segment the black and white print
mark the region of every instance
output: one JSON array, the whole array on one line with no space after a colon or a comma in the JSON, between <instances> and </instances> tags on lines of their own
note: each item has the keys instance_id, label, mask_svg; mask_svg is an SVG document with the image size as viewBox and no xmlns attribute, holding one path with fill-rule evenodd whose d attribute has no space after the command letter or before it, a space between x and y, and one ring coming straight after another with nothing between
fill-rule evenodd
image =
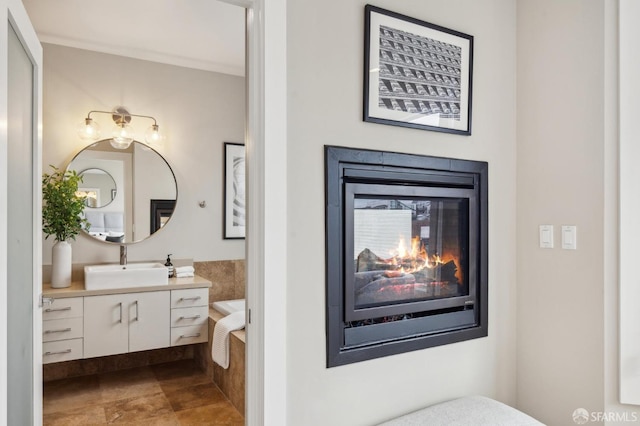
<instances>
[{"instance_id":1,"label":"black and white print","mask_svg":"<svg viewBox=\"0 0 640 426\"><path fill-rule=\"evenodd\" d=\"M234 226L245 226L245 160L244 155L232 156L233 172L233 217L232 221Z\"/></svg>"},{"instance_id":2,"label":"black and white print","mask_svg":"<svg viewBox=\"0 0 640 426\"><path fill-rule=\"evenodd\" d=\"M230 239L245 238L245 223L246 219L245 200L245 148L243 144L231 143L224 143L225 155L225 162L224 229L224 239Z\"/></svg>"},{"instance_id":3,"label":"black and white print","mask_svg":"<svg viewBox=\"0 0 640 426\"><path fill-rule=\"evenodd\" d=\"M364 120L379 123L470 135L471 131L471 80L473 37L372 6L366 5L365 87Z\"/></svg>"},{"instance_id":4,"label":"black and white print","mask_svg":"<svg viewBox=\"0 0 640 426\"><path fill-rule=\"evenodd\" d=\"M436 114L459 121L460 117L460 102L461 48L457 46L387 27L380 26L380 45L379 90L378 95L380 107L395 110L427 115Z\"/></svg>"}]
</instances>

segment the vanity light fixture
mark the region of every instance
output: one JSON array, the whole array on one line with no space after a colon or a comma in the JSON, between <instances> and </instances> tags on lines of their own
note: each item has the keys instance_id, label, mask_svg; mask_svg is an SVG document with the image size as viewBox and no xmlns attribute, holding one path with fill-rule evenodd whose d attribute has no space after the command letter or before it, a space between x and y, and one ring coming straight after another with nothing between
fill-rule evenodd
<instances>
[{"instance_id":1,"label":"vanity light fixture","mask_svg":"<svg viewBox=\"0 0 640 426\"><path fill-rule=\"evenodd\" d=\"M153 124L145 131L145 142L149 145L156 144L164 139L159 130L159 125L154 117L129 113L124 107L118 107L111 111L107 111L93 110L88 113L86 118L78 125L78 134L82 140L97 140L100 136L100 127L96 121L91 118L91 114L98 113L110 114L115 124L111 133L112 137L111 144L115 149L126 149L133 141L135 137L135 132L130 123L132 117L136 117L147 118L153 120Z\"/></svg>"},{"instance_id":2,"label":"vanity light fixture","mask_svg":"<svg viewBox=\"0 0 640 426\"><path fill-rule=\"evenodd\" d=\"M145 140L149 145L156 144L162 141L163 137L159 130L159 126L157 124L153 124L146 130L145 135Z\"/></svg>"},{"instance_id":3,"label":"vanity light fixture","mask_svg":"<svg viewBox=\"0 0 640 426\"><path fill-rule=\"evenodd\" d=\"M100 135L100 127L97 122L92 119L88 117L82 122L78 126L78 134L82 140L97 140Z\"/></svg>"}]
</instances>

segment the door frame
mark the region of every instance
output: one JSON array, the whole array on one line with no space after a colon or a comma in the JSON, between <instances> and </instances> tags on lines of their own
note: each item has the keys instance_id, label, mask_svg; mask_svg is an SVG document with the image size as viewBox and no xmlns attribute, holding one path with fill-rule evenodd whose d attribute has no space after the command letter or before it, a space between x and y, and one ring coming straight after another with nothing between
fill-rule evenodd
<instances>
[{"instance_id":1,"label":"door frame","mask_svg":"<svg viewBox=\"0 0 640 426\"><path fill-rule=\"evenodd\" d=\"M247 155L247 230L245 255L246 261L247 338L246 355L246 404L245 423L250 426L287 424L287 378L286 374L287 332L286 278L287 264L287 153L286 6L288 0L220 0L246 9L246 129L245 144Z\"/></svg>"},{"instance_id":2,"label":"door frame","mask_svg":"<svg viewBox=\"0 0 640 426\"><path fill-rule=\"evenodd\" d=\"M40 424L42 416L42 312L39 308L42 283L41 263L42 265L41 197L42 151L42 48L22 3L20 0L0 0L0 46L4 47L3 52L7 53L9 24L14 30L34 65L34 119L32 125L32 134L36 136L33 145L33 167L32 171L33 187L34 224L33 243L33 302L33 392L34 424ZM6 173L0 173L0 272L0 312L6 312L8 302L7 249L8 209L7 205L8 179ZM8 58L6 53L0 56L0 97L0 170L7 170L8 152L8 101L7 97L8 71ZM7 374L7 352L0 351L0 422L8 417L7 396L8 391ZM7 322L3 320L0 324L0 344L7 348Z\"/></svg>"}]
</instances>

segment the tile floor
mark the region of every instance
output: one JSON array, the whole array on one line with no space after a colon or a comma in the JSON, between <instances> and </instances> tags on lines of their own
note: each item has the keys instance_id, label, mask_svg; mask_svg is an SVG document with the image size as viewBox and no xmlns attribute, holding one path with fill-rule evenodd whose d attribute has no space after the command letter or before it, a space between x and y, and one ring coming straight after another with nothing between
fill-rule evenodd
<instances>
[{"instance_id":1,"label":"tile floor","mask_svg":"<svg viewBox=\"0 0 640 426\"><path fill-rule=\"evenodd\" d=\"M170 363L81 377L53 381L44 383L43 402L43 422L45 426L101 425L114 423L126 425L173 426L200 425L226 425L239 426L244 425L243 415L237 411L213 382L196 365L193 360L185 360Z\"/></svg>"}]
</instances>

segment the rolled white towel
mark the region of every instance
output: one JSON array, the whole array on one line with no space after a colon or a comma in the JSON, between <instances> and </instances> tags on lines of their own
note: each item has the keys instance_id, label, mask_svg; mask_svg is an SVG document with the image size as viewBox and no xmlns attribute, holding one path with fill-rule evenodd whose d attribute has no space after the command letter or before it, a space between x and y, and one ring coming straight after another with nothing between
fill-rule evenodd
<instances>
[{"instance_id":1,"label":"rolled white towel","mask_svg":"<svg viewBox=\"0 0 640 426\"><path fill-rule=\"evenodd\" d=\"M194 273L192 272L180 272L182 273L177 273L175 274L176 278L181 278L194 277Z\"/></svg>"},{"instance_id":2,"label":"rolled white towel","mask_svg":"<svg viewBox=\"0 0 640 426\"><path fill-rule=\"evenodd\" d=\"M184 266L180 267L175 267L175 269L174 269L176 274L183 273L194 273L195 271L194 267L192 266Z\"/></svg>"}]
</instances>

